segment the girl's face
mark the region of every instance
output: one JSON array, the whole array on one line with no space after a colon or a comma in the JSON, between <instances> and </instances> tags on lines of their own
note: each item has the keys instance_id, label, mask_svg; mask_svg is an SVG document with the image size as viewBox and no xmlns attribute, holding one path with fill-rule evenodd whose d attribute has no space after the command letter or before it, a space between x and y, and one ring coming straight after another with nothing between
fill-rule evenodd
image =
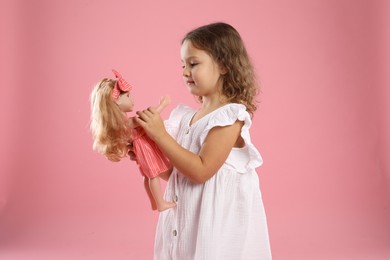
<instances>
[{"instance_id":1,"label":"girl's face","mask_svg":"<svg viewBox=\"0 0 390 260\"><path fill-rule=\"evenodd\" d=\"M117 103L120 109L124 112L129 112L133 111L134 104L133 99L130 93L131 92L126 92L122 94L121 94L115 102Z\"/></svg>"},{"instance_id":2,"label":"girl's face","mask_svg":"<svg viewBox=\"0 0 390 260\"><path fill-rule=\"evenodd\" d=\"M205 97L209 97L220 94L219 90L221 89L222 85L222 80L221 75L224 75L224 70L220 68L220 67L208 53L202 50L195 48L190 41L186 40L181 47L181 59L183 67L183 76L185 83L188 87L190 91L193 95Z\"/></svg>"}]
</instances>

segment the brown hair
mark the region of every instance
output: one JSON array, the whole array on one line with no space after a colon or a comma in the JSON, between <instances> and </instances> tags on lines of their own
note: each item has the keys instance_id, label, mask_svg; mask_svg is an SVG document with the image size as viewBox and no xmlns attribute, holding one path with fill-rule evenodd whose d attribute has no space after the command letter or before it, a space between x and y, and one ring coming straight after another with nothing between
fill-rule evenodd
<instances>
[{"instance_id":1,"label":"brown hair","mask_svg":"<svg viewBox=\"0 0 390 260\"><path fill-rule=\"evenodd\" d=\"M255 98L258 92L258 87L255 76L254 70L241 37L235 28L228 24L224 23L213 23L195 29L191 31L182 39L182 45L187 39L196 48L205 51L221 66L227 70L226 74L222 75L223 83L222 92L227 97L229 102L238 103L245 105L249 113L253 115L253 113L257 108Z\"/></svg>"},{"instance_id":2,"label":"brown hair","mask_svg":"<svg viewBox=\"0 0 390 260\"><path fill-rule=\"evenodd\" d=\"M97 83L90 96L91 108L91 123L90 128L93 138L93 149L106 156L110 161L117 161L126 156L128 150L129 130L127 126L127 119L116 103L113 99L112 94L116 80L110 79L104 79L98 83Z\"/></svg>"}]
</instances>

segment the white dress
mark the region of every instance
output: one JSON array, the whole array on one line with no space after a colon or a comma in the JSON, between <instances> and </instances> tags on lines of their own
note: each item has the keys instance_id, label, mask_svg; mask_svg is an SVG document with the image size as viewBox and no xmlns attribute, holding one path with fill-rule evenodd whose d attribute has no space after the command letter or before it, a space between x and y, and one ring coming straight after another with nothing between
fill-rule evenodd
<instances>
[{"instance_id":1,"label":"white dress","mask_svg":"<svg viewBox=\"0 0 390 260\"><path fill-rule=\"evenodd\" d=\"M249 130L251 123L251 119L244 105L236 104L228 104L214 111L200 119L191 126L189 124L196 111L186 106L179 106L173 110L170 117L165 123L166 129L177 141L180 145L197 155L208 133L213 127L231 125L237 120L244 121L241 134L246 146L242 148L233 148L226 161L214 176L203 184L196 184L174 169L166 186L165 197L166 201L176 201L176 207L160 213L156 233L154 255L154 260L271 260L271 255L266 218L259 186L259 180L255 169L262 164L262 157L251 142Z\"/></svg>"}]
</instances>

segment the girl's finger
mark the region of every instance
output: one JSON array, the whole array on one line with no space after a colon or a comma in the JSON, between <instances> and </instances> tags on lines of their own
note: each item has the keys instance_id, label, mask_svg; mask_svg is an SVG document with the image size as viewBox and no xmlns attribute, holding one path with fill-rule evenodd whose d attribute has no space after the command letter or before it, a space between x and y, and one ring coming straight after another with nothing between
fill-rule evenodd
<instances>
[{"instance_id":1,"label":"girl's finger","mask_svg":"<svg viewBox=\"0 0 390 260\"><path fill-rule=\"evenodd\" d=\"M137 117L143 119L141 120L145 120L149 117L143 112L145 111L137 111L136 114L140 117Z\"/></svg>"},{"instance_id":2,"label":"girl's finger","mask_svg":"<svg viewBox=\"0 0 390 260\"><path fill-rule=\"evenodd\" d=\"M159 113L158 112L155 107L149 107L147 110L151 112L153 114Z\"/></svg>"},{"instance_id":3,"label":"girl's finger","mask_svg":"<svg viewBox=\"0 0 390 260\"><path fill-rule=\"evenodd\" d=\"M135 153L131 152L130 151L129 156L130 160L135 161L137 160Z\"/></svg>"},{"instance_id":4,"label":"girl's finger","mask_svg":"<svg viewBox=\"0 0 390 260\"><path fill-rule=\"evenodd\" d=\"M152 112L148 110L144 110L143 112L146 116L150 117L154 115L153 114Z\"/></svg>"},{"instance_id":5,"label":"girl's finger","mask_svg":"<svg viewBox=\"0 0 390 260\"><path fill-rule=\"evenodd\" d=\"M145 120L140 116L141 117L136 117L135 119L136 123L138 123L141 127L145 128L146 124Z\"/></svg>"}]
</instances>

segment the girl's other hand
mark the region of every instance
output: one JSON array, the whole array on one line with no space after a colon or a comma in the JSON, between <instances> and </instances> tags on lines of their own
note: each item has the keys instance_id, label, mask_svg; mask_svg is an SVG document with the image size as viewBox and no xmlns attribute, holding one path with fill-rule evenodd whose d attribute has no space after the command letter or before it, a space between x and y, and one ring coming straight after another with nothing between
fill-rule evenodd
<instances>
[{"instance_id":1,"label":"girl's other hand","mask_svg":"<svg viewBox=\"0 0 390 260\"><path fill-rule=\"evenodd\" d=\"M133 144L131 141L128 145L128 154L130 158L130 160L135 161L136 161L136 156L133 149Z\"/></svg>"}]
</instances>

